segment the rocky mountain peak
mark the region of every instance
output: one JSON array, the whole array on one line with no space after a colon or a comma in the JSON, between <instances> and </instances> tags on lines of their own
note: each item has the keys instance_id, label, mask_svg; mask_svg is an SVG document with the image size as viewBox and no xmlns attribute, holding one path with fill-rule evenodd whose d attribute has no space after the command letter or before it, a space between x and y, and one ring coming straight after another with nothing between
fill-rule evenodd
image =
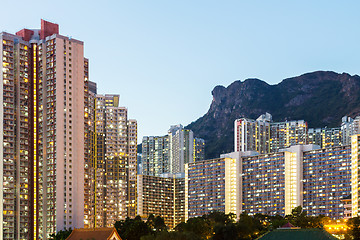
<instances>
[{"instance_id":1,"label":"rocky mountain peak","mask_svg":"<svg viewBox=\"0 0 360 240\"><path fill-rule=\"evenodd\" d=\"M222 153L233 151L233 123L236 118L245 117L255 119L260 115L266 112L271 113L274 121L278 121L303 119L308 122L310 127L322 127L326 126L330 127L339 126L341 122L341 118L345 115L352 117L360 115L360 77L356 75L352 76L347 73L340 74L332 71L315 71L317 72L308 73L295 77L285 79L277 84L269 85L264 81L254 78L234 82L227 87L221 86L217 86L212 90L213 99L210 107L207 113L186 127L194 131L195 135L206 140L206 154L208 158L217 157Z\"/></svg>"}]
</instances>

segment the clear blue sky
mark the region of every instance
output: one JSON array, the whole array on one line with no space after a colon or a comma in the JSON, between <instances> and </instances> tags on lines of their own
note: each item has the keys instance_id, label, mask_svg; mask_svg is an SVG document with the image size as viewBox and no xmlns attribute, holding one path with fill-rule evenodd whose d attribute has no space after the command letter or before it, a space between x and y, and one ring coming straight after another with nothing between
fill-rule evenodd
<instances>
[{"instance_id":1,"label":"clear blue sky","mask_svg":"<svg viewBox=\"0 0 360 240\"><path fill-rule=\"evenodd\" d=\"M121 95L121 105L129 108L129 117L138 120L139 143L144 135L163 135L171 125L180 123L186 125L205 114L212 100L211 91L217 84L227 86L234 81L249 78L259 78L273 85L285 78L316 70L329 70L359 75L360 60L360 1L260 1L255 0L243 1L201 1L196 0L172 1L168 0L118 1L25 1L1 0L0 30L14 33L23 28L40 28L40 18L60 24L60 34L67 35L85 42L85 56L90 59L90 79L98 83L98 93L117 93Z\"/></svg>"}]
</instances>

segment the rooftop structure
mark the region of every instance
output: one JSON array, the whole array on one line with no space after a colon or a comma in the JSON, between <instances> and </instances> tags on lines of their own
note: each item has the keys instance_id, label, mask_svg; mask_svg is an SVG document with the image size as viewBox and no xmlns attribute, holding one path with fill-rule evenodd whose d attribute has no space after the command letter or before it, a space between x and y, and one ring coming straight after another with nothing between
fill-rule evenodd
<instances>
[{"instance_id":1,"label":"rooftop structure","mask_svg":"<svg viewBox=\"0 0 360 240\"><path fill-rule=\"evenodd\" d=\"M88 239L95 240L121 240L121 238L115 228L114 227L112 228L98 228L74 229L67 239L65 240L84 240Z\"/></svg>"}]
</instances>

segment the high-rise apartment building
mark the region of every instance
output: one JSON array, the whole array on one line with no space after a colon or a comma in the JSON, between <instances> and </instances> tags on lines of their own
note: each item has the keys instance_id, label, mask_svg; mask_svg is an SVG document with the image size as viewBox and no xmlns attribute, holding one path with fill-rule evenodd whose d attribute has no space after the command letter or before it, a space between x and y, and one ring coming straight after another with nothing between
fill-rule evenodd
<instances>
[{"instance_id":1,"label":"high-rise apartment building","mask_svg":"<svg viewBox=\"0 0 360 240\"><path fill-rule=\"evenodd\" d=\"M319 128L308 128L307 123L303 120L297 120L281 122L272 122L271 114L265 113L255 120L244 118L235 120L234 133L234 145L235 151L240 151L244 152L249 151L256 151L261 154L273 152L277 152L288 147L296 145L313 144L318 145L322 148L329 148L339 146L346 146L351 144L351 136L353 135L360 134L360 116L358 116L354 119L344 116L340 127L328 128L329 127Z\"/></svg>"},{"instance_id":2,"label":"high-rise apartment building","mask_svg":"<svg viewBox=\"0 0 360 240\"><path fill-rule=\"evenodd\" d=\"M193 146L194 139L194 135L192 131L184 128L181 124L177 125L171 126L168 132L169 139L170 145L169 144L170 160L170 173L176 174L179 173L184 173L185 170L184 167L186 163L194 162L194 144Z\"/></svg>"},{"instance_id":3,"label":"high-rise apartment building","mask_svg":"<svg viewBox=\"0 0 360 240\"><path fill-rule=\"evenodd\" d=\"M4 120L0 128L1 138L0 149L3 159L0 170L3 174L0 180L0 239L47 239L51 234L63 229L74 228L106 226L112 225L116 220L136 216L136 187L137 121L127 119L127 109L119 106L119 95L97 95L96 83L89 81L89 61L84 56L83 42L60 35L58 25L42 20L40 29L23 29L15 34L0 33L2 60L0 94L0 114Z\"/></svg>"},{"instance_id":4,"label":"high-rise apartment building","mask_svg":"<svg viewBox=\"0 0 360 240\"><path fill-rule=\"evenodd\" d=\"M345 116L342 119L341 128L341 133L342 145L350 145L351 143L351 137L353 134L357 134L353 131L354 122L353 124L354 120L351 117Z\"/></svg>"},{"instance_id":5,"label":"high-rise apartment building","mask_svg":"<svg viewBox=\"0 0 360 240\"><path fill-rule=\"evenodd\" d=\"M159 176L164 173L170 173L170 163L169 156L170 158L169 145L169 135L164 136L151 136L147 137L147 136L143 137L142 142L142 174L152 176Z\"/></svg>"},{"instance_id":6,"label":"high-rise apartment building","mask_svg":"<svg viewBox=\"0 0 360 240\"><path fill-rule=\"evenodd\" d=\"M333 219L339 219L343 217L344 212L342 199L351 193L350 172L351 166L350 146L327 148L320 149L317 145L296 145L285 149L277 153L263 154L255 156L246 156L242 157L242 181L241 185L242 191L242 210L247 212L252 215L258 213L274 215L278 214L283 215L291 214L291 210L297 206L301 206L307 211L308 215L315 216L322 214Z\"/></svg>"},{"instance_id":7,"label":"high-rise apartment building","mask_svg":"<svg viewBox=\"0 0 360 240\"><path fill-rule=\"evenodd\" d=\"M87 228L94 227L95 217L95 167L94 169L95 158L95 100L97 92L97 88L96 83L87 80L88 78L88 63L86 60L85 65L85 79L88 81L85 81L85 104L84 127L85 146L84 153L84 193L84 227Z\"/></svg>"},{"instance_id":8,"label":"high-rise apartment building","mask_svg":"<svg viewBox=\"0 0 360 240\"><path fill-rule=\"evenodd\" d=\"M268 153L270 150L270 123L272 120L272 116L268 113L262 115L256 120L244 118L239 119L235 120L234 127L235 131L234 141L235 151L243 151L241 152L250 151L256 151L260 153Z\"/></svg>"},{"instance_id":9,"label":"high-rise apartment building","mask_svg":"<svg viewBox=\"0 0 360 240\"><path fill-rule=\"evenodd\" d=\"M0 212L1 239L45 239L52 233L65 228L78 228L84 226L84 190L85 128L85 116L87 74L88 62L84 57L83 42L60 35L58 25L41 20L41 29L23 29L15 34L1 33L1 58L2 63L0 92L2 96L0 113L3 119L0 153L3 157L3 162L0 169L3 174L1 179Z\"/></svg>"},{"instance_id":10,"label":"high-rise apartment building","mask_svg":"<svg viewBox=\"0 0 360 240\"><path fill-rule=\"evenodd\" d=\"M166 225L172 230L179 223L184 221L185 214L184 210L185 206L185 183L183 174L165 174L160 177L143 175L137 175L138 181L137 189L138 195L138 206L137 204L138 213L141 217L146 219L151 213L155 216L161 216L164 220Z\"/></svg>"},{"instance_id":11,"label":"high-rise apartment building","mask_svg":"<svg viewBox=\"0 0 360 240\"><path fill-rule=\"evenodd\" d=\"M1 41L0 50L2 65L0 91L1 96L0 101L0 114L3 124L0 125L0 152L2 160L0 166L1 175L0 182L0 226L1 234L0 239L27 239L32 236L33 214L31 207L33 203L31 200L33 195L32 189L33 181L33 154L30 150L30 146L37 144L32 141L32 125L29 121L33 121L32 114L33 105L32 94L32 83L29 76L33 74L31 66L31 58L33 54L30 43L15 35L4 33L0 33Z\"/></svg>"},{"instance_id":12,"label":"high-rise apartment building","mask_svg":"<svg viewBox=\"0 0 360 240\"><path fill-rule=\"evenodd\" d=\"M360 181L359 177L360 157L359 153L360 149L360 136L358 133L357 135L353 135L351 138L351 195L352 213L352 217L356 217L359 216L359 212L360 204L359 200L360 192Z\"/></svg>"},{"instance_id":13,"label":"high-rise apartment building","mask_svg":"<svg viewBox=\"0 0 360 240\"><path fill-rule=\"evenodd\" d=\"M194 161L201 161L205 160L205 141L204 139L195 137L194 140Z\"/></svg>"},{"instance_id":14,"label":"high-rise apartment building","mask_svg":"<svg viewBox=\"0 0 360 240\"><path fill-rule=\"evenodd\" d=\"M326 128L309 128L308 131L308 136L307 143L310 144L314 144L318 145L322 148L326 148L338 146L342 146L344 142L342 138L343 137L342 132L340 127L334 128L330 128L324 127Z\"/></svg>"},{"instance_id":15,"label":"high-rise apartment building","mask_svg":"<svg viewBox=\"0 0 360 240\"><path fill-rule=\"evenodd\" d=\"M136 174L137 142L137 124L136 120L128 119L126 107L119 107L119 95L101 95L97 94L95 102L95 132L96 136L95 151L95 167L95 218L94 227L108 227L113 225L116 221L125 219L127 217L135 217L136 213Z\"/></svg>"},{"instance_id":16,"label":"high-rise apartment building","mask_svg":"<svg viewBox=\"0 0 360 240\"><path fill-rule=\"evenodd\" d=\"M185 179L185 212L186 218L201 216L212 211L231 212L237 214L246 211L250 216L258 213L270 215L289 215L294 207L302 206L309 216L325 215L333 219L339 219L351 216L358 216L359 210L359 190L360 182L358 178L360 135L353 135L351 145L322 148L314 144L302 145L295 145L275 153L259 154L255 152L235 152L221 155L220 159L213 159L186 164ZM351 196L351 211L347 203L349 196ZM236 204L231 203L235 200Z\"/></svg>"},{"instance_id":17,"label":"high-rise apartment building","mask_svg":"<svg viewBox=\"0 0 360 240\"><path fill-rule=\"evenodd\" d=\"M277 152L281 149L289 147L298 144L307 144L307 123L303 120L279 122L272 122L272 118L271 114L267 113L260 116L256 120L245 118L241 118L234 121L234 150L243 152L250 151L256 151L262 154L273 152Z\"/></svg>"},{"instance_id":18,"label":"high-rise apartment building","mask_svg":"<svg viewBox=\"0 0 360 240\"><path fill-rule=\"evenodd\" d=\"M193 217L199 217L210 212L215 211L225 212L226 214L233 213L239 216L241 208L240 193L240 166L239 157L235 156L225 156L221 158L195 162L185 164L185 218L186 220Z\"/></svg>"},{"instance_id":19,"label":"high-rise apartment building","mask_svg":"<svg viewBox=\"0 0 360 240\"><path fill-rule=\"evenodd\" d=\"M307 213L308 215L315 216L322 214L334 219L344 217L344 204L343 199L350 195L351 191L351 149L350 144L346 146L331 147L308 151L304 151L303 154L302 166L303 172L303 188L303 208Z\"/></svg>"},{"instance_id":20,"label":"high-rise apartment building","mask_svg":"<svg viewBox=\"0 0 360 240\"><path fill-rule=\"evenodd\" d=\"M321 128L309 128L308 131L308 138L307 142L310 144L314 144L320 146L322 145L323 139L323 129Z\"/></svg>"},{"instance_id":21,"label":"high-rise apartment building","mask_svg":"<svg viewBox=\"0 0 360 240\"><path fill-rule=\"evenodd\" d=\"M203 160L205 157L205 141L200 138L194 138L194 133L190 130L186 129L180 124L169 127L170 128L167 135L163 136L144 136L142 142L142 175L159 176L165 173L171 173L173 174L184 173L184 164L198 160Z\"/></svg>"},{"instance_id":22,"label":"high-rise apartment building","mask_svg":"<svg viewBox=\"0 0 360 240\"><path fill-rule=\"evenodd\" d=\"M137 172L138 174L142 174L143 170L142 169L142 153L139 153L138 151L137 156Z\"/></svg>"},{"instance_id":23,"label":"high-rise apartment building","mask_svg":"<svg viewBox=\"0 0 360 240\"><path fill-rule=\"evenodd\" d=\"M307 144L307 132L308 128L307 123L303 120L291 120L293 121L278 122L274 122L270 124L270 152L277 152L282 149L295 145L300 144Z\"/></svg>"},{"instance_id":24,"label":"high-rise apartment building","mask_svg":"<svg viewBox=\"0 0 360 240\"><path fill-rule=\"evenodd\" d=\"M355 117L355 119L349 118L351 117L344 116L342 119L341 127L342 145L350 145L352 141L352 135L355 135L360 134L360 116Z\"/></svg>"},{"instance_id":25,"label":"high-rise apartment building","mask_svg":"<svg viewBox=\"0 0 360 240\"><path fill-rule=\"evenodd\" d=\"M127 125L128 147L127 145L128 157L128 164L127 177L128 181L127 198L127 216L133 218L137 215L136 211L137 207L137 194L136 190L137 180L137 121L134 119L129 119Z\"/></svg>"},{"instance_id":26,"label":"high-rise apartment building","mask_svg":"<svg viewBox=\"0 0 360 240\"><path fill-rule=\"evenodd\" d=\"M285 161L284 152L279 152L279 153L255 155L251 156L246 156L241 159L242 178L241 191L241 199L238 200L242 203L242 210L247 212L251 215L260 212L264 214L273 215L279 214L284 216L285 210Z\"/></svg>"}]
</instances>

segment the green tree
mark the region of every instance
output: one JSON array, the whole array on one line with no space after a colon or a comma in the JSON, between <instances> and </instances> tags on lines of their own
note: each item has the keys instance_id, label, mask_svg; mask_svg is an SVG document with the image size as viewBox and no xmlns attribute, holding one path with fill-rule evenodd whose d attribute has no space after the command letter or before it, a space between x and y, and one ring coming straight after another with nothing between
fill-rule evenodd
<instances>
[{"instance_id":1,"label":"green tree","mask_svg":"<svg viewBox=\"0 0 360 240\"><path fill-rule=\"evenodd\" d=\"M167 231L167 227L165 223L163 218L159 216L157 216L156 218L155 216L154 223L154 227L156 232Z\"/></svg>"},{"instance_id":2,"label":"green tree","mask_svg":"<svg viewBox=\"0 0 360 240\"><path fill-rule=\"evenodd\" d=\"M287 220L295 226L303 228L308 228L308 220L306 216L306 212L304 211L303 210L301 206L298 206L293 209L291 214L286 216L285 219Z\"/></svg>"},{"instance_id":3,"label":"green tree","mask_svg":"<svg viewBox=\"0 0 360 240\"><path fill-rule=\"evenodd\" d=\"M67 229L61 230L60 231L55 234L56 233L51 234L50 236L50 240L64 240L71 234L72 230L71 228Z\"/></svg>"},{"instance_id":4,"label":"green tree","mask_svg":"<svg viewBox=\"0 0 360 240\"><path fill-rule=\"evenodd\" d=\"M184 232L186 228L186 223L184 222L179 223L177 226L176 226L174 230L177 232Z\"/></svg>"},{"instance_id":5,"label":"green tree","mask_svg":"<svg viewBox=\"0 0 360 240\"><path fill-rule=\"evenodd\" d=\"M220 240L237 239L238 237L238 229L235 223L229 223L225 225L221 224L216 224L214 227L214 233L212 237L212 240Z\"/></svg>"},{"instance_id":6,"label":"green tree","mask_svg":"<svg viewBox=\"0 0 360 240\"><path fill-rule=\"evenodd\" d=\"M155 228L155 216L152 214L150 214L147 219L146 224L149 226L151 230L154 230Z\"/></svg>"},{"instance_id":7,"label":"green tree","mask_svg":"<svg viewBox=\"0 0 360 240\"><path fill-rule=\"evenodd\" d=\"M327 219L324 215L320 215L315 217L311 216L307 216L306 211L303 211L302 207L300 205L292 210L292 211L291 215L286 216L285 218L289 221L295 226L303 228L322 228L323 226L323 221Z\"/></svg>"},{"instance_id":8,"label":"green tree","mask_svg":"<svg viewBox=\"0 0 360 240\"><path fill-rule=\"evenodd\" d=\"M146 236L141 237L141 240L202 240L197 235L191 232L180 232L174 231L170 232L164 231L166 232L160 232L156 235L151 234Z\"/></svg>"},{"instance_id":9,"label":"green tree","mask_svg":"<svg viewBox=\"0 0 360 240\"><path fill-rule=\"evenodd\" d=\"M295 218L298 218L306 216L306 212L305 214L301 206L298 206L294 208L293 207L291 215Z\"/></svg>"},{"instance_id":10,"label":"green tree","mask_svg":"<svg viewBox=\"0 0 360 240\"><path fill-rule=\"evenodd\" d=\"M202 217L197 217L193 218L190 218L183 227L184 232L193 233L201 239L207 239L211 237L212 233L212 227L209 221L209 220L206 219Z\"/></svg>"},{"instance_id":11,"label":"green tree","mask_svg":"<svg viewBox=\"0 0 360 240\"><path fill-rule=\"evenodd\" d=\"M276 216L272 216L268 217L270 218L269 226L268 230L271 230L276 229L282 226L288 222L289 221L284 218L285 217L278 215L274 215Z\"/></svg>"},{"instance_id":12,"label":"green tree","mask_svg":"<svg viewBox=\"0 0 360 240\"><path fill-rule=\"evenodd\" d=\"M347 238L345 239L360 239L360 217L355 217L348 220L347 225L349 228L349 230L345 237Z\"/></svg>"},{"instance_id":13,"label":"green tree","mask_svg":"<svg viewBox=\"0 0 360 240\"><path fill-rule=\"evenodd\" d=\"M239 235L239 239L243 239L244 240L256 238L264 228L263 224L257 219L254 219L256 218L249 216L246 212L241 214L238 222L237 223L237 227Z\"/></svg>"},{"instance_id":14,"label":"green tree","mask_svg":"<svg viewBox=\"0 0 360 240\"><path fill-rule=\"evenodd\" d=\"M123 220L115 222L114 226L117 230L120 236L123 240L140 240L141 237L147 235L151 233L151 231L148 225L143 221L142 220L140 216L136 216L134 219L126 218L125 222L124 220Z\"/></svg>"},{"instance_id":15,"label":"green tree","mask_svg":"<svg viewBox=\"0 0 360 240\"><path fill-rule=\"evenodd\" d=\"M236 216L236 215L232 213L226 214L223 212L214 211L208 214L203 216L204 219L207 219L211 221L213 225L214 224L221 224L225 225L226 224L235 222Z\"/></svg>"},{"instance_id":16,"label":"green tree","mask_svg":"<svg viewBox=\"0 0 360 240\"><path fill-rule=\"evenodd\" d=\"M328 221L331 218L327 217L323 216L325 215L320 215L318 216L307 216L308 224L308 228L323 228L324 222Z\"/></svg>"}]
</instances>

